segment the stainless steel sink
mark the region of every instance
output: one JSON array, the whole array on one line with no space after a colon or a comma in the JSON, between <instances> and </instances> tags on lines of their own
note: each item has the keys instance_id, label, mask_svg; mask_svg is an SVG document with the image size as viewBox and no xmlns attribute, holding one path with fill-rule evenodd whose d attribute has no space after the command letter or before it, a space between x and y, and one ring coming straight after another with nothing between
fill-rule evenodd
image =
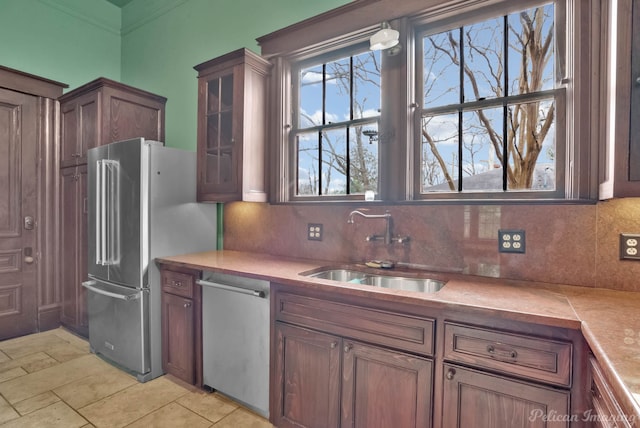
<instances>
[{"instance_id":1,"label":"stainless steel sink","mask_svg":"<svg viewBox=\"0 0 640 428\"><path fill-rule=\"evenodd\" d=\"M329 280L367 285L376 287L426 293L433 293L437 292L444 287L446 282L429 278L422 278L406 277L394 275L386 275L378 273L372 273L349 269L340 268L338 269L329 269L304 273L302 275Z\"/></svg>"}]
</instances>

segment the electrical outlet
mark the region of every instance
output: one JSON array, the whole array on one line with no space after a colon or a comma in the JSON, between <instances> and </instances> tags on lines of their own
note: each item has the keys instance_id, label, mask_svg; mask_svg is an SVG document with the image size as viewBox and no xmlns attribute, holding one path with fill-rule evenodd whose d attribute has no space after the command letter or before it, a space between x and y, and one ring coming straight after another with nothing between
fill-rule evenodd
<instances>
[{"instance_id":1,"label":"electrical outlet","mask_svg":"<svg viewBox=\"0 0 640 428\"><path fill-rule=\"evenodd\" d=\"M525 230L498 230L498 236L499 252L506 253L525 253L526 245L525 234Z\"/></svg>"},{"instance_id":2,"label":"electrical outlet","mask_svg":"<svg viewBox=\"0 0 640 428\"><path fill-rule=\"evenodd\" d=\"M308 240L313 240L320 241L322 240L323 232L323 225L321 224L315 224L309 223L307 229L307 234Z\"/></svg>"},{"instance_id":3,"label":"electrical outlet","mask_svg":"<svg viewBox=\"0 0 640 428\"><path fill-rule=\"evenodd\" d=\"M640 260L640 234L636 234L622 233L620 236L620 259L636 260Z\"/></svg>"}]
</instances>

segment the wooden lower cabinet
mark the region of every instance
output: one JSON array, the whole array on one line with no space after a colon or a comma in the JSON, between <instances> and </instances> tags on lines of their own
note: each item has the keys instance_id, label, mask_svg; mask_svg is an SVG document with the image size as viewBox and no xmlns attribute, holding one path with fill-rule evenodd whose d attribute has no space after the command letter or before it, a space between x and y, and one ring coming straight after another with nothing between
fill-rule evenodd
<instances>
[{"instance_id":1,"label":"wooden lower cabinet","mask_svg":"<svg viewBox=\"0 0 640 428\"><path fill-rule=\"evenodd\" d=\"M193 384L195 380L195 372L194 333L193 329L194 319L194 309L192 300L184 297L163 292L162 299L163 356L164 370L189 383Z\"/></svg>"},{"instance_id":2,"label":"wooden lower cabinet","mask_svg":"<svg viewBox=\"0 0 640 428\"><path fill-rule=\"evenodd\" d=\"M198 271L175 271L161 268L160 272L162 289L162 306L161 310L162 334L162 358L163 370L191 384L202 386L201 298L201 289L195 282L199 275Z\"/></svg>"},{"instance_id":3,"label":"wooden lower cabinet","mask_svg":"<svg viewBox=\"0 0 640 428\"><path fill-rule=\"evenodd\" d=\"M486 428L507 427L511 428L526 427L569 427L568 417L571 393L531 383L514 380L480 371L449 364L444 364L443 399L443 428Z\"/></svg>"},{"instance_id":4,"label":"wooden lower cabinet","mask_svg":"<svg viewBox=\"0 0 640 428\"><path fill-rule=\"evenodd\" d=\"M623 410L621 405L616 396L614 390L607 380L605 376L602 368L595 358L591 355L589 363L591 378L591 399L592 409L586 416L589 420L593 421L593 426L599 428L630 428L636 426L636 421L633 415Z\"/></svg>"},{"instance_id":5,"label":"wooden lower cabinet","mask_svg":"<svg viewBox=\"0 0 640 428\"><path fill-rule=\"evenodd\" d=\"M431 427L432 361L400 352L343 339L342 371L341 427L367 428L372 427Z\"/></svg>"},{"instance_id":6,"label":"wooden lower cabinet","mask_svg":"<svg viewBox=\"0 0 640 428\"><path fill-rule=\"evenodd\" d=\"M277 351L275 365L275 381L277 386L276 405L278 411L273 417L278 428L299 427L315 428L330 427L338 427L340 419L340 363L342 338L335 336L277 322L275 327Z\"/></svg>"},{"instance_id":7,"label":"wooden lower cabinet","mask_svg":"<svg viewBox=\"0 0 640 428\"><path fill-rule=\"evenodd\" d=\"M275 327L277 352L276 357L275 381L277 386L276 404L277 414L273 415L275 425L282 428L291 427L327 428L333 427L376 428L396 427L400 428L431 427L432 360L385 348L370 345L337 336L278 322Z\"/></svg>"}]
</instances>

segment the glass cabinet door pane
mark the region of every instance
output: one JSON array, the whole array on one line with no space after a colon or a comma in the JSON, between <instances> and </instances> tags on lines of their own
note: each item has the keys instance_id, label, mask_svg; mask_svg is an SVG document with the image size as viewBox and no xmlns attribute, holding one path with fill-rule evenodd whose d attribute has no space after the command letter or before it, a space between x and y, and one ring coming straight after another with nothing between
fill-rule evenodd
<instances>
[{"instance_id":1,"label":"glass cabinet door pane","mask_svg":"<svg viewBox=\"0 0 640 428\"><path fill-rule=\"evenodd\" d=\"M221 78L221 99L220 110L230 110L233 106L233 74L229 74Z\"/></svg>"},{"instance_id":2,"label":"glass cabinet door pane","mask_svg":"<svg viewBox=\"0 0 640 428\"><path fill-rule=\"evenodd\" d=\"M208 81L207 124L207 131L206 142L207 146L206 177L206 182L222 188L228 188L234 185L234 171L236 167L234 163L236 154L236 144L233 125L233 74L228 74Z\"/></svg>"},{"instance_id":3,"label":"glass cabinet door pane","mask_svg":"<svg viewBox=\"0 0 640 428\"><path fill-rule=\"evenodd\" d=\"M207 86L208 91L207 98L207 113L214 113L220 111L220 79L216 78L208 81Z\"/></svg>"}]
</instances>

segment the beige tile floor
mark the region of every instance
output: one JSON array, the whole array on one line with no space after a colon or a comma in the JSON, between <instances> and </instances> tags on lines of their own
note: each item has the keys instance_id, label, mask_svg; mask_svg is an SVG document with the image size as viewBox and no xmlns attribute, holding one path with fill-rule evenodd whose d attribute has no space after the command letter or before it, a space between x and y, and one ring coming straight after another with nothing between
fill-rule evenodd
<instances>
[{"instance_id":1,"label":"beige tile floor","mask_svg":"<svg viewBox=\"0 0 640 428\"><path fill-rule=\"evenodd\" d=\"M168 374L145 383L140 383L133 377L115 368L89 352L88 342L64 329L60 328L49 331L0 342L0 427L44 427L48 428L101 427L122 427L141 428L145 427L234 428L272 428L269 422L216 393L207 393L184 383Z\"/></svg>"}]
</instances>

